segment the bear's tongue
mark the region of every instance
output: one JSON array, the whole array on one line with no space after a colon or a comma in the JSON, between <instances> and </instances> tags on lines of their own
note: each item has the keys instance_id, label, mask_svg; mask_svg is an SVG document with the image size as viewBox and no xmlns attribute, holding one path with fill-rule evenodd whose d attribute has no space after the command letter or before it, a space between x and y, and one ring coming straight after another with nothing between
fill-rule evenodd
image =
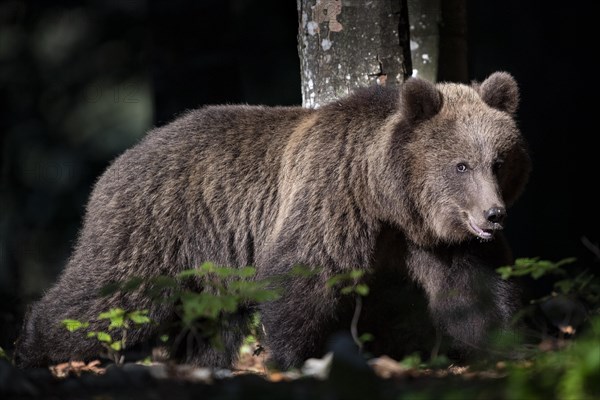
<instances>
[{"instance_id":1,"label":"bear's tongue","mask_svg":"<svg viewBox=\"0 0 600 400\"><path fill-rule=\"evenodd\" d=\"M487 230L482 229L469 218L469 222L471 227L480 238L484 239L488 239L492 238L493 234L493 233Z\"/></svg>"}]
</instances>

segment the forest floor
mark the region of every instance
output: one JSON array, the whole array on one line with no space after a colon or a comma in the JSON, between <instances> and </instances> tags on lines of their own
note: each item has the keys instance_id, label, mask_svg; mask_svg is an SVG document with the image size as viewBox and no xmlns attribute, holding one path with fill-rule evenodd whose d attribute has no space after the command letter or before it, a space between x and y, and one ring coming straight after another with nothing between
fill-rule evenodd
<instances>
[{"instance_id":1,"label":"forest floor","mask_svg":"<svg viewBox=\"0 0 600 400\"><path fill-rule=\"evenodd\" d=\"M429 362L422 362L416 354L397 361L386 356L369 358L358 353L355 345L349 335L335 338L329 352L323 358L306 360L301 368L283 371L270 368L266 362L268 355L259 345L242 347L241 356L237 364L231 369L213 369L176 363L165 358L163 352L152 350L155 362L141 354L124 353L126 362L118 365L105 359L57 364L46 368L19 369L5 358L0 357L0 399L96 400L129 399L224 399L273 399L396 400L600 400L600 317L590 322L590 328L576 340L548 338L528 348L528 354L517 357L504 353L506 360L473 361L467 365L451 364L446 357L440 356Z\"/></svg>"},{"instance_id":2,"label":"forest floor","mask_svg":"<svg viewBox=\"0 0 600 400\"><path fill-rule=\"evenodd\" d=\"M0 360L0 399L91 399L95 400L118 399L339 399L397 399L402 398L427 399L503 399L506 372L501 362L486 371L471 371L469 367L450 366L438 369L411 367L385 356L366 360L356 354L340 354L330 353L322 359L311 359L300 369L283 372L270 370L264 365L265 354L255 355L246 352L232 370L200 368L181 364L153 362L141 363L125 363L119 366L97 360L88 363L80 362L63 363L46 368L23 370L18 369L5 360Z\"/></svg>"}]
</instances>

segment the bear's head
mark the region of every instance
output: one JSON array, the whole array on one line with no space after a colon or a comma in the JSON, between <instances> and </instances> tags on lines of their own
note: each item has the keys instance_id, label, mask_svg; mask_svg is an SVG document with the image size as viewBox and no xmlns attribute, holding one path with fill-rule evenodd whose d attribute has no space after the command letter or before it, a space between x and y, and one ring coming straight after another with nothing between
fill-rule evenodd
<instances>
[{"instance_id":1,"label":"bear's head","mask_svg":"<svg viewBox=\"0 0 600 400\"><path fill-rule=\"evenodd\" d=\"M409 238L420 244L457 243L473 238L492 240L495 231L502 229L507 212L506 207L512 204L520 194L528 178L530 163L525 143L514 119L519 99L519 88L512 76L504 72L496 72L480 84L466 85L448 83L434 84L415 78L408 79L400 89L400 121L395 127L390 138L388 158L386 182L394 182L385 189L384 197L401 206L391 207L397 211L391 218L404 228Z\"/></svg>"}]
</instances>

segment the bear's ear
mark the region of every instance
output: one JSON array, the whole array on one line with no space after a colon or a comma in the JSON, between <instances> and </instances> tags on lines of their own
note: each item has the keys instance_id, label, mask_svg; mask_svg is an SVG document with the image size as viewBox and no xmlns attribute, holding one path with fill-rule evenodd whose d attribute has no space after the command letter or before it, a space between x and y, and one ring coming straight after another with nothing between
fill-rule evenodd
<instances>
[{"instance_id":1,"label":"bear's ear","mask_svg":"<svg viewBox=\"0 0 600 400\"><path fill-rule=\"evenodd\" d=\"M442 107L443 103L443 98L441 92L431 83L419 78L408 78L402 85L400 91L400 106L403 114L409 121L414 123L429 119L438 113Z\"/></svg>"},{"instance_id":2,"label":"bear's ear","mask_svg":"<svg viewBox=\"0 0 600 400\"><path fill-rule=\"evenodd\" d=\"M491 75L482 83L475 87L483 101L488 105L493 108L513 114L517 111L519 100L519 88L514 78L509 73L503 72L496 72Z\"/></svg>"}]
</instances>

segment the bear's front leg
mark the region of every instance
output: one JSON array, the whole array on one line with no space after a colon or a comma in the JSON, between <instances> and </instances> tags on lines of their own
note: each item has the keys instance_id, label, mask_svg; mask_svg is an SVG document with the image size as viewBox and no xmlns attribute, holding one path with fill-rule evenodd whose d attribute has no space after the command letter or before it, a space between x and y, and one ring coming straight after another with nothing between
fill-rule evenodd
<instances>
[{"instance_id":1,"label":"bear's front leg","mask_svg":"<svg viewBox=\"0 0 600 400\"><path fill-rule=\"evenodd\" d=\"M407 264L412 275L427 293L430 313L438 328L453 339L453 346L465 354L487 349L490 332L497 330L507 330L515 307L516 293L512 284L501 279L495 268L512 263L504 238L499 237L495 241L486 243L472 242L458 246L432 249L413 246L409 246Z\"/></svg>"},{"instance_id":2,"label":"bear's front leg","mask_svg":"<svg viewBox=\"0 0 600 400\"><path fill-rule=\"evenodd\" d=\"M329 336L340 327L340 322L346 303L335 290L326 286L325 281L320 275L309 277L294 277L285 280L282 295L278 300L268 303L264 303L260 306L261 318L265 333L264 343L270 354L270 359L279 368L283 370L293 367L299 367L307 358L320 357L324 354Z\"/></svg>"}]
</instances>

